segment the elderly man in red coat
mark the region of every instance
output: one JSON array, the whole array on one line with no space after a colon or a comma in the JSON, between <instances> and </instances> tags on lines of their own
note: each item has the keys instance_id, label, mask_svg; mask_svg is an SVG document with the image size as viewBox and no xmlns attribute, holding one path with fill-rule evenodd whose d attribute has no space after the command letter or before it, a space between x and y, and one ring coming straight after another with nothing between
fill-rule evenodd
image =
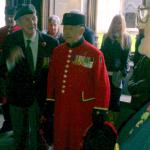
<instances>
[{"instance_id":1,"label":"elderly man in red coat","mask_svg":"<svg viewBox=\"0 0 150 150\"><path fill-rule=\"evenodd\" d=\"M85 17L83 14L69 13L64 13L62 24L64 25L63 29L64 37L66 43L63 44L54 49L53 56L50 63L49 67L48 82L48 94L47 101L55 103L54 110L54 150L79 150L80 148L83 136L87 128L92 122L92 111L95 106L97 109L102 108L107 110L109 105L110 89L109 81L104 59L103 54L95 47L83 39L83 35L85 28Z\"/></svg>"}]
</instances>

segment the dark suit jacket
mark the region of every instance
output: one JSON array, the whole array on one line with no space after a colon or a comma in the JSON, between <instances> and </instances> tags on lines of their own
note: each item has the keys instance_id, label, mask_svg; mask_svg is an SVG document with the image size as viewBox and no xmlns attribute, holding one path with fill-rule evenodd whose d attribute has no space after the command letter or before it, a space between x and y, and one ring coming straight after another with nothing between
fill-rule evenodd
<instances>
[{"instance_id":1,"label":"dark suit jacket","mask_svg":"<svg viewBox=\"0 0 150 150\"><path fill-rule=\"evenodd\" d=\"M5 60L9 55L14 47L20 47L24 53L25 57L17 62L15 66L8 74L8 80L7 93L8 101L12 104L21 107L29 107L36 99L41 107L42 107L46 98L47 80L48 62L54 48L58 45L58 41L51 37L38 31L39 36L38 47L37 61L36 68L34 73L33 74L27 62L27 61L25 53L25 45L23 37L23 33L22 30L20 30L8 36L5 41L4 48L4 56Z\"/></svg>"}]
</instances>

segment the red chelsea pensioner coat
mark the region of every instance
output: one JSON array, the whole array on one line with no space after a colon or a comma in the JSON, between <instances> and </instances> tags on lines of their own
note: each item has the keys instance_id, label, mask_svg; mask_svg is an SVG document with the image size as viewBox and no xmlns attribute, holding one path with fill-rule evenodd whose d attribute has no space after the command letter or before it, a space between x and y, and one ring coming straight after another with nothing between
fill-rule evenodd
<instances>
[{"instance_id":1,"label":"red chelsea pensioner coat","mask_svg":"<svg viewBox=\"0 0 150 150\"><path fill-rule=\"evenodd\" d=\"M48 80L48 96L47 100L55 100L54 125L54 150L79 150L80 145L84 134L86 129L92 122L92 108L96 106L97 107L101 107L108 108L109 102L110 90L109 81L107 73L103 55L98 49L84 40L82 44L74 48L69 48L66 43L57 47L54 51L53 55L49 69Z\"/></svg>"}]
</instances>

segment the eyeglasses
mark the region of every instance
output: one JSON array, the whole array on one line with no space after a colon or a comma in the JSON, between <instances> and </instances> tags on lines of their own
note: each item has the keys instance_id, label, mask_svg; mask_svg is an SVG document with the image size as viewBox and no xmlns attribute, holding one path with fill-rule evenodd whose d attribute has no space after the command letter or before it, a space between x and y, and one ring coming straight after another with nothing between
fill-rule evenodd
<instances>
[{"instance_id":1,"label":"eyeglasses","mask_svg":"<svg viewBox=\"0 0 150 150\"><path fill-rule=\"evenodd\" d=\"M146 23L148 20L150 16L150 7L145 7L144 5L140 5L138 8L137 17L137 23L139 21L143 23Z\"/></svg>"}]
</instances>

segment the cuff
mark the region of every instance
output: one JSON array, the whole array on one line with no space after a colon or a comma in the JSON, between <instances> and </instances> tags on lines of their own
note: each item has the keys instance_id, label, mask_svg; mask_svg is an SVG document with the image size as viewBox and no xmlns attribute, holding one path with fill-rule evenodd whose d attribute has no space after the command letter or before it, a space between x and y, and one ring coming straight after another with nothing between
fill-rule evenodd
<instances>
[{"instance_id":1,"label":"cuff","mask_svg":"<svg viewBox=\"0 0 150 150\"><path fill-rule=\"evenodd\" d=\"M55 99L51 98L46 98L46 101L55 101Z\"/></svg>"}]
</instances>

